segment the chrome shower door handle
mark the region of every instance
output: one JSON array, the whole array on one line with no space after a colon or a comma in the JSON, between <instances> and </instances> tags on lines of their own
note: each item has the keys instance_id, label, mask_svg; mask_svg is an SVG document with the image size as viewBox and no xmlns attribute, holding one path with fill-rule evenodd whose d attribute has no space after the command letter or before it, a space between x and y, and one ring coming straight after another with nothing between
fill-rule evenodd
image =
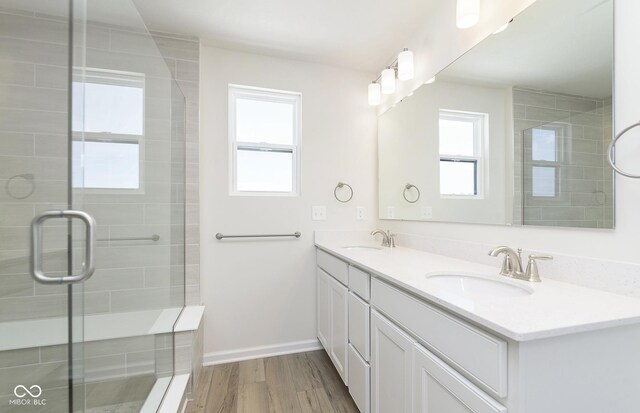
<instances>
[{"instance_id":1,"label":"chrome shower door handle","mask_svg":"<svg viewBox=\"0 0 640 413\"><path fill-rule=\"evenodd\" d=\"M31 275L37 281L44 284L64 284L82 282L88 280L95 271L95 262L94 258L95 242L95 231L96 223L94 218L86 212L74 210L53 210L40 213L32 220L31 229ZM83 270L80 274L57 277L51 277L44 274L42 267L42 231L43 225L46 220L56 218L79 219L84 222L86 234L85 255L85 261Z\"/></svg>"}]
</instances>

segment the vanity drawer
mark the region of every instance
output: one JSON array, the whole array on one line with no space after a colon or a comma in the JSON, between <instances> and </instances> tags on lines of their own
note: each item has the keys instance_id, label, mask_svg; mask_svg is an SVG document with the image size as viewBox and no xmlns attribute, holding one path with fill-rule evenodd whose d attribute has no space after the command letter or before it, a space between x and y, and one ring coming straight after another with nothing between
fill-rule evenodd
<instances>
[{"instance_id":1,"label":"vanity drawer","mask_svg":"<svg viewBox=\"0 0 640 413\"><path fill-rule=\"evenodd\" d=\"M361 413L370 413L370 365L362 359L359 353L355 350L353 346L349 345L349 360L348 364L349 372L349 392Z\"/></svg>"},{"instance_id":2,"label":"vanity drawer","mask_svg":"<svg viewBox=\"0 0 640 413\"><path fill-rule=\"evenodd\" d=\"M421 340L433 351L460 371L483 384L498 397L507 397L507 343L503 340L489 334L424 302L420 301L397 289L375 278L371 282L371 304L389 317L399 323Z\"/></svg>"},{"instance_id":3,"label":"vanity drawer","mask_svg":"<svg viewBox=\"0 0 640 413\"><path fill-rule=\"evenodd\" d=\"M348 283L349 289L355 292L359 296L363 299L368 302L370 299L370 275L367 273L353 266L349 266L348 275Z\"/></svg>"},{"instance_id":4,"label":"vanity drawer","mask_svg":"<svg viewBox=\"0 0 640 413\"><path fill-rule=\"evenodd\" d=\"M333 277L339 281L346 286L348 283L348 271L349 265L345 262L323 251L324 250L317 249L317 265Z\"/></svg>"},{"instance_id":5,"label":"vanity drawer","mask_svg":"<svg viewBox=\"0 0 640 413\"><path fill-rule=\"evenodd\" d=\"M349 307L348 311L349 315L349 342L352 344L367 362L370 358L370 309L369 305L350 291L348 303Z\"/></svg>"}]
</instances>

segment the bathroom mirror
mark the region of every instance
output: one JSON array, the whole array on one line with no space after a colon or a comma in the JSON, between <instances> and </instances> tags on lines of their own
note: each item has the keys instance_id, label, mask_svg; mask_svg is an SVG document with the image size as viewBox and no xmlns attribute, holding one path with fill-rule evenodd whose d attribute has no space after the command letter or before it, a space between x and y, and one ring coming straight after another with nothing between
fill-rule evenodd
<instances>
[{"instance_id":1,"label":"bathroom mirror","mask_svg":"<svg viewBox=\"0 0 640 413\"><path fill-rule=\"evenodd\" d=\"M606 160L607 146L612 137L613 53L613 0L539 0L514 18L507 28L488 37L437 75L434 82L425 84L378 118L380 219L391 219L511 225L526 225L601 228L614 228L614 175Z\"/></svg>"}]
</instances>

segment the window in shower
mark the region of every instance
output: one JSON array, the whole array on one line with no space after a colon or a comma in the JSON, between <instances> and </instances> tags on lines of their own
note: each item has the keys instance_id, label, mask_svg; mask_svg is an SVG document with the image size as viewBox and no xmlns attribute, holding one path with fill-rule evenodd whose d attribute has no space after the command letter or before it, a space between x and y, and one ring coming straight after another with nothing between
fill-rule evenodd
<instances>
[{"instance_id":1,"label":"window in shower","mask_svg":"<svg viewBox=\"0 0 640 413\"><path fill-rule=\"evenodd\" d=\"M531 146L530 150L531 174L531 192L533 197L542 197L551 198L559 196L560 192L560 175L563 151L562 148L564 131L564 127L560 125L555 126L551 125L547 125L531 129Z\"/></svg>"},{"instance_id":2,"label":"window in shower","mask_svg":"<svg viewBox=\"0 0 640 413\"><path fill-rule=\"evenodd\" d=\"M143 74L118 72L96 69L79 69L74 73L73 92L73 142L72 146L73 174L73 187L100 190L112 190L143 191L141 165L144 154L145 79Z\"/></svg>"},{"instance_id":3,"label":"window in shower","mask_svg":"<svg viewBox=\"0 0 640 413\"><path fill-rule=\"evenodd\" d=\"M301 94L292 92L284 92L237 86L229 86L229 129L231 160L230 178L232 195L274 195L295 196L299 194L299 176L300 164L299 155L301 120Z\"/></svg>"},{"instance_id":4,"label":"window in shower","mask_svg":"<svg viewBox=\"0 0 640 413\"><path fill-rule=\"evenodd\" d=\"M446 110L441 110L439 116L440 189L441 197L471 197L476 198L482 196L483 146L488 115L486 114Z\"/></svg>"}]
</instances>

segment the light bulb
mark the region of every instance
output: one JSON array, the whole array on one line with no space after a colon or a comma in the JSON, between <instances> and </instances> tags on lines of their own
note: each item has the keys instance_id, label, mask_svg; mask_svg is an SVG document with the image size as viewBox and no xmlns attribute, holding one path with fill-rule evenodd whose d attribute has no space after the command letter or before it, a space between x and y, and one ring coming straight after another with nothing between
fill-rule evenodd
<instances>
[{"instance_id":1,"label":"light bulb","mask_svg":"<svg viewBox=\"0 0 640 413\"><path fill-rule=\"evenodd\" d=\"M372 82L368 87L368 102L370 106L376 106L380 105L381 101L381 91L380 84L376 83L377 82Z\"/></svg>"},{"instance_id":2,"label":"light bulb","mask_svg":"<svg viewBox=\"0 0 640 413\"><path fill-rule=\"evenodd\" d=\"M458 28L463 29L469 28L475 25L479 21L480 13L480 0L457 0L456 19L456 24Z\"/></svg>"},{"instance_id":3,"label":"light bulb","mask_svg":"<svg viewBox=\"0 0 640 413\"><path fill-rule=\"evenodd\" d=\"M390 68L388 67L381 72L381 89L382 93L387 95L395 93L395 69Z\"/></svg>"},{"instance_id":4,"label":"light bulb","mask_svg":"<svg viewBox=\"0 0 640 413\"><path fill-rule=\"evenodd\" d=\"M414 65L413 52L405 48L398 56L398 79L403 80L409 80L413 78L414 74Z\"/></svg>"}]
</instances>

